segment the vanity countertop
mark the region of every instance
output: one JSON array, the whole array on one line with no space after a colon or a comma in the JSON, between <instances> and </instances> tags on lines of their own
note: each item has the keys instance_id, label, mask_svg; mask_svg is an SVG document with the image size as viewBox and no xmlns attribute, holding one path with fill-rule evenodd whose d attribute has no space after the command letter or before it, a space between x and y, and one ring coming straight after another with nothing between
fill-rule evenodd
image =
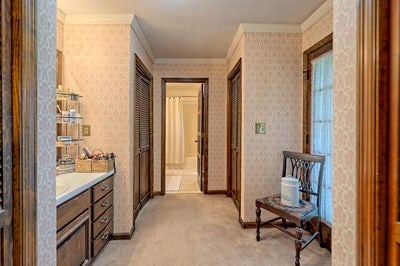
<instances>
[{"instance_id":1,"label":"vanity countertop","mask_svg":"<svg viewBox=\"0 0 400 266\"><path fill-rule=\"evenodd\" d=\"M56 180L57 190L59 186L63 190L61 194L56 195L56 203L58 207L63 203L98 183L110 176L114 174L114 169L113 171L102 173L76 173L76 172L57 175Z\"/></svg>"}]
</instances>

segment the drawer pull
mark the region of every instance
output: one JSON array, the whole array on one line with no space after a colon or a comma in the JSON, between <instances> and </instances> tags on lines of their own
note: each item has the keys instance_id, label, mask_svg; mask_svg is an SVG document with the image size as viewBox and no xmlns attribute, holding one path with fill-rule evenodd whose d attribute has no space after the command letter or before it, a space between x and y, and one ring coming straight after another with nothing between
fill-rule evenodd
<instances>
[{"instance_id":1,"label":"drawer pull","mask_svg":"<svg viewBox=\"0 0 400 266\"><path fill-rule=\"evenodd\" d=\"M110 188L109 187L107 184L103 186L102 185L101 190L106 191Z\"/></svg>"},{"instance_id":2,"label":"drawer pull","mask_svg":"<svg viewBox=\"0 0 400 266\"><path fill-rule=\"evenodd\" d=\"M102 207L106 207L109 206L109 200L104 200L101 205Z\"/></svg>"},{"instance_id":3,"label":"drawer pull","mask_svg":"<svg viewBox=\"0 0 400 266\"><path fill-rule=\"evenodd\" d=\"M103 240L108 240L110 234L108 233L110 232L105 232L101 238Z\"/></svg>"},{"instance_id":4,"label":"drawer pull","mask_svg":"<svg viewBox=\"0 0 400 266\"><path fill-rule=\"evenodd\" d=\"M108 217L104 217L101 221L100 219L100 223L104 224L108 222L109 220L109 218Z\"/></svg>"}]
</instances>

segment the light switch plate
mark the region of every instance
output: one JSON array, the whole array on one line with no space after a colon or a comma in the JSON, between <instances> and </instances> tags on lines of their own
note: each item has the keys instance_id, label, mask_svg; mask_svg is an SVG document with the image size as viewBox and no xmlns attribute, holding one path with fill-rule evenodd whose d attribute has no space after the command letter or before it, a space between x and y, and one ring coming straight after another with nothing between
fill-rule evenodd
<instances>
[{"instance_id":1,"label":"light switch plate","mask_svg":"<svg viewBox=\"0 0 400 266\"><path fill-rule=\"evenodd\" d=\"M90 136L91 132L90 127L90 125L82 125L82 136Z\"/></svg>"},{"instance_id":2,"label":"light switch plate","mask_svg":"<svg viewBox=\"0 0 400 266\"><path fill-rule=\"evenodd\" d=\"M256 123L255 126L255 130L256 134L265 134L266 132L266 124L264 123Z\"/></svg>"}]
</instances>

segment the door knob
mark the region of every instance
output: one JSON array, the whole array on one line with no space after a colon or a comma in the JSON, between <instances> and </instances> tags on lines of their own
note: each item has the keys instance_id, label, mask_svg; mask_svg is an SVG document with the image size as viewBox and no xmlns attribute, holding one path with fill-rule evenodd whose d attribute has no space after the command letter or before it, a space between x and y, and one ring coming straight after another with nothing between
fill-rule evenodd
<instances>
[{"instance_id":1,"label":"door knob","mask_svg":"<svg viewBox=\"0 0 400 266\"><path fill-rule=\"evenodd\" d=\"M193 141L196 143L197 143L201 142L198 140Z\"/></svg>"}]
</instances>

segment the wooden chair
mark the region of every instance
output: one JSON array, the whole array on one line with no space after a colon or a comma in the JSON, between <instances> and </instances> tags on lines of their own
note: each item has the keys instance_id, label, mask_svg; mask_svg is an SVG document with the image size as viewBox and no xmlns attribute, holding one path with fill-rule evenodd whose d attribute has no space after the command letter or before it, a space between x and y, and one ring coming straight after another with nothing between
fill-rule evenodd
<instances>
[{"instance_id":1,"label":"wooden chair","mask_svg":"<svg viewBox=\"0 0 400 266\"><path fill-rule=\"evenodd\" d=\"M300 265L300 251L307 247L320 233L321 228L320 224L318 207L320 203L320 194L324 167L325 157L323 156L284 151L282 178L283 177L290 175L298 179L300 185L299 189L300 193L300 198L299 207L290 207L281 203L280 194L257 199L255 203L256 207L256 240L260 240L260 227L268 224L278 229L287 234L295 240L295 248L296 252L295 261L296 266ZM314 217L318 217L318 230L309 239L303 240L303 226ZM279 216L265 222L261 223L261 208ZM296 233L290 232L287 228L287 221L293 222L296 226ZM317 190L313 192L312 183L312 178L317 178L316 183ZM314 168L317 170L318 175L312 173ZM279 220L283 221L281 224L273 223ZM311 202L312 197L315 197L315 204ZM319 169L315 168L319 165Z\"/></svg>"}]
</instances>

